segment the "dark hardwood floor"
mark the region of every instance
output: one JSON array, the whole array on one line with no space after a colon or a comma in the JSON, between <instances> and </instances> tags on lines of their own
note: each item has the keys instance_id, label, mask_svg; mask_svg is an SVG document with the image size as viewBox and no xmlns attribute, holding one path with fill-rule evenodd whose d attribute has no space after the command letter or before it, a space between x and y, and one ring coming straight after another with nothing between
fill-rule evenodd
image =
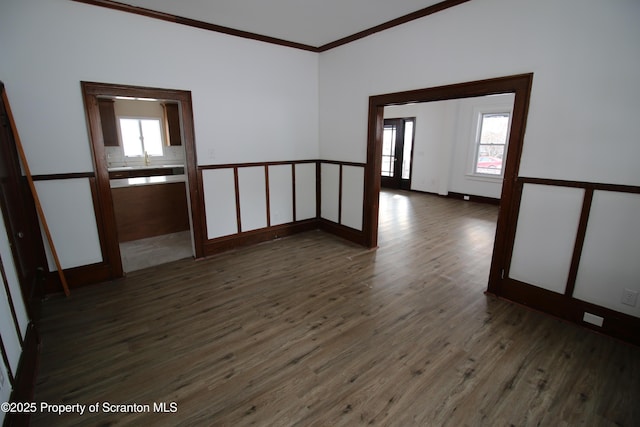
<instances>
[{"instance_id":1,"label":"dark hardwood floor","mask_svg":"<svg viewBox=\"0 0 640 427\"><path fill-rule=\"evenodd\" d=\"M111 413L103 411L81 415L35 414L31 419L34 426L69 425L341 426L362 425L407 426L509 426L640 425L640 349L516 305L485 295L498 207L409 192L382 193L379 250L367 250L324 233L310 232L230 252L202 261L184 260L132 273L126 279L74 291L69 299L54 297L45 302L42 325L43 353L36 393L37 402L94 404L98 403L150 405L149 412ZM153 404L163 402L176 413L154 413Z\"/></svg>"}]
</instances>

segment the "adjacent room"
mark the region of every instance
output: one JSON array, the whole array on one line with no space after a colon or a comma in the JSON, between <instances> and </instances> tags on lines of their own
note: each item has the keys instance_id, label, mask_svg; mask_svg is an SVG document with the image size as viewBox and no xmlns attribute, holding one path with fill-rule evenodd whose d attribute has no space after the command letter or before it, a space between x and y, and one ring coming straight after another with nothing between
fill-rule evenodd
<instances>
[{"instance_id":1,"label":"adjacent room","mask_svg":"<svg viewBox=\"0 0 640 427\"><path fill-rule=\"evenodd\" d=\"M548 0L248 1L144 0L7 0L0 5L0 78L2 90L0 140L0 278L0 419L5 426L92 425L639 425L640 391L640 179L638 157L640 3L636 0Z\"/></svg>"}]
</instances>

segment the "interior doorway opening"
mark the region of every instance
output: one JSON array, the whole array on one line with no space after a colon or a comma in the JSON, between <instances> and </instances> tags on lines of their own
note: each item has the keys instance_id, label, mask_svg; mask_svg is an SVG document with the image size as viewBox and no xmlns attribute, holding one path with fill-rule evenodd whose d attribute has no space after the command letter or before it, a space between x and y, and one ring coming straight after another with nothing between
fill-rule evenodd
<instances>
[{"instance_id":1,"label":"interior doorway opening","mask_svg":"<svg viewBox=\"0 0 640 427\"><path fill-rule=\"evenodd\" d=\"M378 228L381 180L384 119L384 110L386 106L455 99L510 93L514 93L513 112L511 118L511 130L508 140L509 153L504 163L503 172L504 179L501 191L501 203L498 216L489 280L488 290L495 293L501 282L501 271L507 263L515 231L515 221L517 217L517 198L514 193L515 189L514 183L518 173L533 77L533 73L430 88L372 96L369 100L367 167L365 173L364 231L366 244L370 247L378 247Z\"/></svg>"},{"instance_id":2,"label":"interior doorway opening","mask_svg":"<svg viewBox=\"0 0 640 427\"><path fill-rule=\"evenodd\" d=\"M121 277L125 272L145 267L145 265L123 266L122 243L156 235L165 239L150 246L134 248L138 252L152 249L150 253L142 253L141 257L162 259L158 252L153 252L153 245L163 245L170 253L172 249L165 237L180 231L181 242L185 240L183 234L188 233L189 253L197 258L202 256L203 231L201 205L198 187L191 95L188 91L86 82L81 82L90 134L97 186L97 205L101 208L96 213L103 257L111 272L111 278ZM136 123L140 131L138 147L132 147L132 141L127 141L128 152L125 151L125 140L131 136L131 131L126 138L121 128L127 121ZM173 210L179 207L181 211L178 230L174 224L167 225L167 218L175 216ZM149 208L148 204L160 204L147 213L137 210ZM122 101L120 114L116 114L114 105L118 101ZM128 190L126 194L115 194L123 188L113 188L122 185ZM154 124L154 130L141 131L149 123ZM157 107L159 114L143 112ZM134 191L145 193L140 196L127 194ZM141 197L147 197L150 202L145 204ZM146 185L149 192L141 189Z\"/></svg>"}]
</instances>

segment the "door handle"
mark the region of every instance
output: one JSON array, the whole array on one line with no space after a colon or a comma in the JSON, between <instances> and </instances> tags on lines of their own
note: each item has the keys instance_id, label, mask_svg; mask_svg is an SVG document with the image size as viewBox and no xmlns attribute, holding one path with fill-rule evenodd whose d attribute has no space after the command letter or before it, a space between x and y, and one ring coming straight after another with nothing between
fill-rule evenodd
<instances>
[{"instance_id":1,"label":"door handle","mask_svg":"<svg viewBox=\"0 0 640 427\"><path fill-rule=\"evenodd\" d=\"M21 231L20 230L17 234L17 237L21 239L24 238L24 233Z\"/></svg>"}]
</instances>

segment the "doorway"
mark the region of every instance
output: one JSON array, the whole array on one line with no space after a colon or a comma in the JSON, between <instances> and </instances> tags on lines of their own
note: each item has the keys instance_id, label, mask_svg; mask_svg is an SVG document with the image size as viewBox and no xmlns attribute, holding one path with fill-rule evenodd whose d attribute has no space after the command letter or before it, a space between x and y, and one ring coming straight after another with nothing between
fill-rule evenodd
<instances>
[{"instance_id":1,"label":"doorway","mask_svg":"<svg viewBox=\"0 0 640 427\"><path fill-rule=\"evenodd\" d=\"M513 241L517 216L517 202L515 180L518 173L533 77L532 73L430 88L372 96L369 100L367 161L365 176L364 220L363 229L366 245L370 247L378 247L379 198L381 185L382 157L384 120L384 106L474 97L508 93L514 93L514 102L508 146L509 152L504 165L504 181L501 192L501 201L498 217L489 281L489 290L495 294L501 283L502 270L508 261L509 249Z\"/></svg>"},{"instance_id":2,"label":"doorway","mask_svg":"<svg viewBox=\"0 0 640 427\"><path fill-rule=\"evenodd\" d=\"M415 118L394 118L392 119L384 119L381 173L381 186L386 188L401 189L409 190L411 186L411 171L415 124Z\"/></svg>"},{"instance_id":3,"label":"doorway","mask_svg":"<svg viewBox=\"0 0 640 427\"><path fill-rule=\"evenodd\" d=\"M96 216L101 230L101 241L105 262L110 266L111 278L121 277L124 273L119 235L122 231L122 221L118 222L118 196L113 193L112 180L146 180L155 182L163 179L171 179L174 174L178 175L182 172L182 191L187 200L185 210L186 220L189 224L189 241L192 242L190 251L196 258L202 256L203 227L202 222L201 202L199 197L191 98L191 93L187 91L85 82L81 82L89 129L98 191L96 203L101 212ZM164 105L170 105L174 112L172 120L181 122L180 134L181 146L178 150L184 153L180 165L168 164L153 164L153 158L149 153L150 148L143 143L143 155L129 159L133 164L115 165L113 146L113 132L105 131L108 127L104 125L104 101L117 99L148 101L159 101ZM160 210L169 212L174 201L161 197L166 206ZM171 134L176 134L175 130L166 129L166 140L171 141ZM159 219L154 216L143 221L146 226ZM169 189L161 185L154 185L156 191L165 192ZM140 232L140 228L133 227L130 231L134 233ZM152 195L150 200L159 200L157 196ZM127 200L139 201L135 196ZM115 176L123 173L127 176ZM120 129L117 125L112 129ZM116 134L115 138L123 138ZM116 117L114 113L113 118L115 123Z\"/></svg>"}]
</instances>

